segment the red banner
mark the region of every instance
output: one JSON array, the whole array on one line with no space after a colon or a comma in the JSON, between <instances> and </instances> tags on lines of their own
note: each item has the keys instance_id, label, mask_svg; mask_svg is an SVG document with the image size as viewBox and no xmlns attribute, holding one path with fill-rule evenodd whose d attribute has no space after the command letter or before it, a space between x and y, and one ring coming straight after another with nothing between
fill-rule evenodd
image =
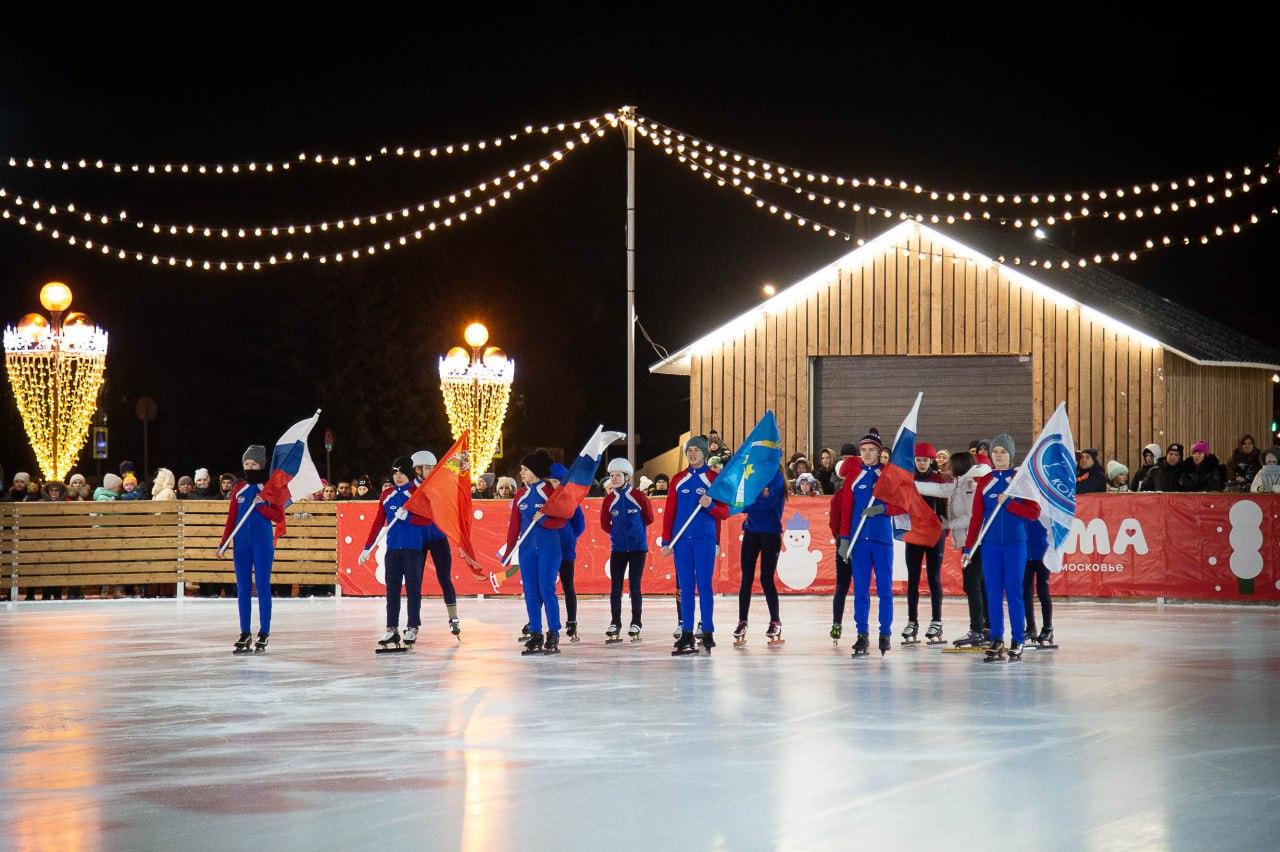
<instances>
[{"instance_id":1,"label":"red banner","mask_svg":"<svg viewBox=\"0 0 1280 852\"><path fill-rule=\"evenodd\" d=\"M1280 495L1168 494L1130 495L1082 495L1063 559L1063 571L1051 579L1054 595L1123 598L1167 598L1222 601L1280 600ZM779 592L795 594L832 594L835 580L834 545L828 525L829 498L791 498L786 505L782 551L777 572ZM344 595L384 595L382 556L376 551L364 567L356 564L376 503L344 502L338 506L338 575ZM496 552L505 544L509 501L475 501L472 536L482 568L496 577L500 594L520 594L519 573L507 579ZM600 499L588 499L583 507L588 525L578 544L575 577L577 591L588 595L609 593L609 537L599 528ZM741 514L724 523L715 586L720 593L736 592L740 579ZM651 551L645 567L644 591L655 594L674 593L673 559L661 556L655 542L661 528L660 517L649 529ZM459 595L496 593L489 580L476 580L455 552L452 580ZM948 542L943 569L943 584L946 594L963 595L959 554ZM901 591L906 577L904 545L897 544L894 572L896 590ZM433 569L425 572L423 591L433 596L441 593Z\"/></svg>"}]
</instances>

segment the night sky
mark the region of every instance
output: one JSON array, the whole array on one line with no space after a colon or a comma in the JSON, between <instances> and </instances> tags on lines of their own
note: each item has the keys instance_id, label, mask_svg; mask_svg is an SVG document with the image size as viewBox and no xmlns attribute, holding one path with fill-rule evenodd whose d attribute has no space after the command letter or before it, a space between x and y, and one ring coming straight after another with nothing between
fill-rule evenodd
<instances>
[{"instance_id":1,"label":"night sky","mask_svg":"<svg viewBox=\"0 0 1280 852\"><path fill-rule=\"evenodd\" d=\"M956 191L1077 190L1176 178L1275 158L1280 139L1273 49L1263 41L1276 22L1251 19L1163 32L1137 17L1075 22L1008 20L1004 31L974 21L904 16L886 20L820 21L794 32L682 29L678 36L641 31L444 30L386 20L376 28L297 24L268 33L80 33L12 27L0 63L0 154L89 160L224 162L293 159L300 150L358 154L388 145L427 148L605 112L631 102L644 114L734 148L833 174L888 175ZM357 264L291 266L255 274L204 274L101 258L0 221L0 320L10 324L37 305L40 284L58 278L74 287L76 303L112 335L103 407L111 428L111 470L125 457L142 462L142 433L133 404L147 394L160 406L150 432L150 468L234 470L246 443L267 442L319 406L336 436L334 476L383 471L395 455L449 443L435 362L477 318L516 360L517 378L505 435L509 462L537 445L576 450L597 423L625 424L624 147L616 130L566 160L523 196L450 233ZM644 143L638 150L638 315L655 340L673 351L759 301L762 282L789 283L850 250L850 244L788 227L682 170ZM365 214L431 199L548 153L557 143L541 135L469 156L231 178L151 177L0 168L0 184L13 194L153 220L253 226ZM1171 249L1116 268L1124 276L1280 349L1276 303L1278 218L1207 248ZM1151 233L1199 231L1280 203L1277 182L1182 219L1054 228L1051 238L1082 252L1136 245ZM688 381L646 373L657 354L639 340L639 458L667 450L688 424ZM302 240L251 241L158 237L132 227L76 224L76 233L161 254L238 257L304 247ZM34 466L7 383L0 401L0 462L9 472ZM828 208L820 219L851 226Z\"/></svg>"}]
</instances>

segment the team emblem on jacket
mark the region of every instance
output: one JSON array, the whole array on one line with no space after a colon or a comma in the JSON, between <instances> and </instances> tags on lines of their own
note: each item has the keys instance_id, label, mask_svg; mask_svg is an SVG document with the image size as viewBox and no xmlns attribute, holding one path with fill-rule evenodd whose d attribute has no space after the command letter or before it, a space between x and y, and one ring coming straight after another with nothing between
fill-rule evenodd
<instances>
[{"instance_id":1,"label":"team emblem on jacket","mask_svg":"<svg viewBox=\"0 0 1280 852\"><path fill-rule=\"evenodd\" d=\"M519 506L520 511L525 511L527 508L527 504L522 502Z\"/></svg>"},{"instance_id":2,"label":"team emblem on jacket","mask_svg":"<svg viewBox=\"0 0 1280 852\"><path fill-rule=\"evenodd\" d=\"M704 495L706 493L706 489L702 488L698 488L695 493L699 495L700 496Z\"/></svg>"}]
</instances>

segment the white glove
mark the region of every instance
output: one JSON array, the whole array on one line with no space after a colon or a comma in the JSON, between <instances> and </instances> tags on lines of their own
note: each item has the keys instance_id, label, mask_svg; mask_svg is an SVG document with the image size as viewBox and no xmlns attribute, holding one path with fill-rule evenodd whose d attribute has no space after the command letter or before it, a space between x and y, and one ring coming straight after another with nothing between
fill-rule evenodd
<instances>
[{"instance_id":1,"label":"white glove","mask_svg":"<svg viewBox=\"0 0 1280 852\"><path fill-rule=\"evenodd\" d=\"M361 553L358 559L358 563L363 566L368 560L370 556L371 551L369 548L365 548Z\"/></svg>"},{"instance_id":2,"label":"white glove","mask_svg":"<svg viewBox=\"0 0 1280 852\"><path fill-rule=\"evenodd\" d=\"M396 511L394 516L396 520L400 521L404 521L408 518L409 514L406 508L402 507Z\"/></svg>"}]
</instances>

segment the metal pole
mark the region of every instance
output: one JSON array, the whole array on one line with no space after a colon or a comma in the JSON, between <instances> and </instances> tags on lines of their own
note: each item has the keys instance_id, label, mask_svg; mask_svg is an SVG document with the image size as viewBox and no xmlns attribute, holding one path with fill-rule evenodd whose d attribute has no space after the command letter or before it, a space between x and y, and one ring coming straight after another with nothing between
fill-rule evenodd
<instances>
[{"instance_id":1,"label":"metal pole","mask_svg":"<svg viewBox=\"0 0 1280 852\"><path fill-rule=\"evenodd\" d=\"M636 324L635 303L635 112L633 107L625 106L620 110L623 131L626 143L627 181L626 208L627 340L627 458L633 467L636 463L635 440L635 329Z\"/></svg>"}]
</instances>

